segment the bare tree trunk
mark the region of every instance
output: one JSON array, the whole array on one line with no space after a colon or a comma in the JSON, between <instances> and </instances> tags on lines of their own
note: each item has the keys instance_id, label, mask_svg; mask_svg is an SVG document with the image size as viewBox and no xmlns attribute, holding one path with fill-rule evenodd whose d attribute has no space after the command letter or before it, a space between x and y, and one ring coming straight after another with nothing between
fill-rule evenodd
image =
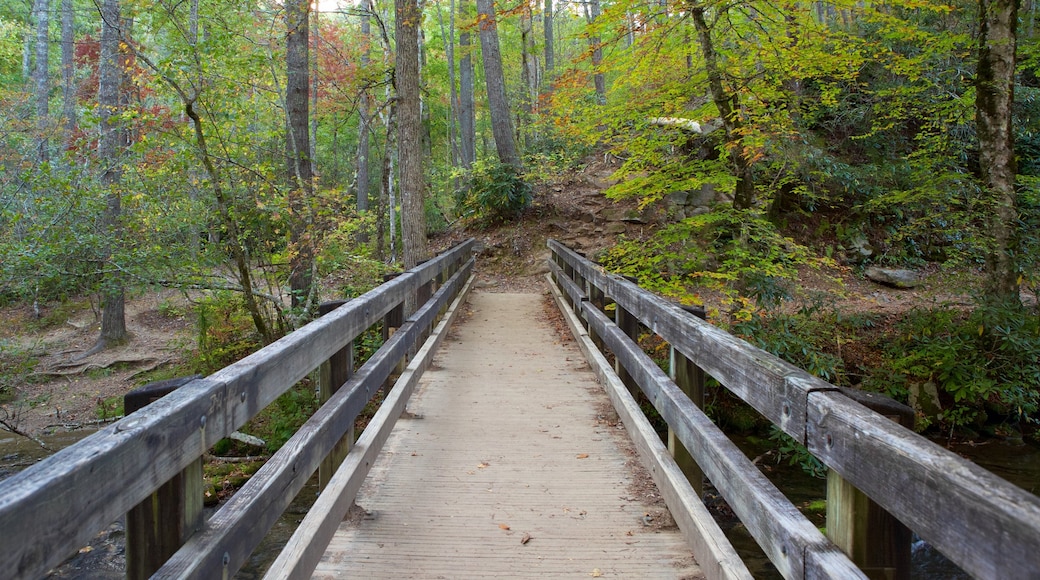
<instances>
[{"instance_id":1,"label":"bare tree trunk","mask_svg":"<svg viewBox=\"0 0 1040 580\"><path fill-rule=\"evenodd\" d=\"M754 201L754 184L751 164L744 149L741 136L742 123L736 97L727 93L723 87L722 76L710 31L705 20L703 6L697 4L691 10L708 77L709 85L713 100L723 121L729 153L732 159L734 175L736 179L733 206L738 209L749 209Z\"/></svg>"},{"instance_id":2,"label":"bare tree trunk","mask_svg":"<svg viewBox=\"0 0 1040 580\"><path fill-rule=\"evenodd\" d=\"M366 85L362 90L359 101L359 135L357 159L357 176L356 199L357 208L359 212L367 211L369 207L369 183L370 126L372 114L371 96L369 89ZM366 44L360 60L362 70L366 70L370 63L369 47L371 40L371 10L369 0L363 0L360 7L362 11L361 26L362 43Z\"/></svg>"},{"instance_id":3,"label":"bare tree trunk","mask_svg":"<svg viewBox=\"0 0 1040 580\"><path fill-rule=\"evenodd\" d=\"M75 82L74 41L75 12L72 0L62 0L61 41L62 90L63 106L63 144L66 148L70 146L77 126L77 94Z\"/></svg>"},{"instance_id":4,"label":"bare tree trunk","mask_svg":"<svg viewBox=\"0 0 1040 580\"><path fill-rule=\"evenodd\" d=\"M105 259L106 265L112 260L113 248L121 241L122 231L120 226L121 210L121 199L120 186L122 175L124 132L120 119L120 88L122 83L119 27L121 23L119 0L105 0L101 5L102 30L100 44L98 101L99 111L99 138L97 152L99 161L103 164L100 177L101 184L106 190L106 207L102 217L107 245ZM99 341L91 351L95 351L126 340L124 281L114 268L108 267L102 285L102 323Z\"/></svg>"},{"instance_id":5,"label":"bare tree trunk","mask_svg":"<svg viewBox=\"0 0 1040 580\"><path fill-rule=\"evenodd\" d=\"M606 91L605 78L601 70L602 58L602 44L599 35L590 33L589 38L589 44L592 51L592 61L594 85L598 103L602 105L606 103ZM586 18L590 27L594 25L599 18L601 9L599 0L591 0L583 5L586 12Z\"/></svg>"},{"instance_id":6,"label":"bare tree trunk","mask_svg":"<svg viewBox=\"0 0 1040 580\"><path fill-rule=\"evenodd\" d=\"M34 99L36 104L37 138L36 150L37 160L41 163L49 160L48 140L49 126L49 94L50 90L49 75L49 22L50 4L49 0L35 0L33 12L36 29L35 54L35 65L33 73Z\"/></svg>"},{"instance_id":7,"label":"bare tree trunk","mask_svg":"<svg viewBox=\"0 0 1040 580\"><path fill-rule=\"evenodd\" d=\"M471 36L468 30L464 28L460 31L459 44L462 55L460 59L460 86L459 119L461 165L467 169L471 168L476 159L475 136L475 110L474 69L472 59L472 51ZM460 13L464 9L461 1L459 7Z\"/></svg>"},{"instance_id":8,"label":"bare tree trunk","mask_svg":"<svg viewBox=\"0 0 1040 580\"><path fill-rule=\"evenodd\" d=\"M395 27L397 44L396 67L398 153L400 168L401 220L402 224L403 264L406 269L414 267L420 261L428 257L424 211L423 134L420 89L419 48L419 29L422 17L416 0L395 0L396 20Z\"/></svg>"},{"instance_id":9,"label":"bare tree trunk","mask_svg":"<svg viewBox=\"0 0 1040 580\"><path fill-rule=\"evenodd\" d=\"M312 78L310 91L311 103L309 114L310 118L310 129L309 150L311 167L314 174L318 174L318 159L316 149L317 145L319 124L318 125L319 59L321 42L319 13L316 9L313 14L314 26L314 56L310 61Z\"/></svg>"},{"instance_id":10,"label":"bare tree trunk","mask_svg":"<svg viewBox=\"0 0 1040 580\"><path fill-rule=\"evenodd\" d=\"M988 277L986 291L987 299L996 302L1019 302L1019 266L1016 262L1018 213L1016 199L1016 170L1012 124L1017 37L1016 33L1018 0L979 0L979 57L976 80L976 119L980 150L980 170L982 182L991 204L989 219L993 245L987 260Z\"/></svg>"},{"instance_id":11,"label":"bare tree trunk","mask_svg":"<svg viewBox=\"0 0 1040 580\"><path fill-rule=\"evenodd\" d=\"M309 207L313 192L313 176L310 152L308 99L309 95L309 55L308 36L309 0L290 0L286 5L287 40L286 51L287 78L286 85L287 145L289 189L290 236L289 247L290 272L289 279L293 308L308 308L311 296L314 255L313 234Z\"/></svg>"},{"instance_id":12,"label":"bare tree trunk","mask_svg":"<svg viewBox=\"0 0 1040 580\"><path fill-rule=\"evenodd\" d=\"M394 262L394 257L395 216L392 201L393 175L393 152L397 149L394 145L396 130L396 107L391 103L384 119L386 139L383 154L378 204L377 237L377 254L380 260L386 262ZM389 246L389 255L387 255L386 246ZM385 235L389 225L389 236Z\"/></svg>"},{"instance_id":13,"label":"bare tree trunk","mask_svg":"<svg viewBox=\"0 0 1040 580\"><path fill-rule=\"evenodd\" d=\"M538 59L535 53L535 45L533 29L533 16L529 5L525 7L521 15L521 62L522 70L521 74L525 89L523 107L526 113L531 113L535 111L538 95L539 78Z\"/></svg>"},{"instance_id":14,"label":"bare tree trunk","mask_svg":"<svg viewBox=\"0 0 1040 580\"><path fill-rule=\"evenodd\" d=\"M497 30L497 20L492 0L476 0L479 17L480 37L492 130L500 162L514 168L518 173L522 171L522 164L516 147L512 117L505 86L503 69Z\"/></svg>"},{"instance_id":15,"label":"bare tree trunk","mask_svg":"<svg viewBox=\"0 0 1040 580\"><path fill-rule=\"evenodd\" d=\"M545 69L547 73L547 77L553 72L554 66L554 24L553 5L552 0L544 0L543 27L544 25L544 51Z\"/></svg>"},{"instance_id":16,"label":"bare tree trunk","mask_svg":"<svg viewBox=\"0 0 1040 580\"><path fill-rule=\"evenodd\" d=\"M456 83L454 46L455 42L454 18L455 2L451 0L449 14L449 27L445 30L443 15L440 4L437 4L437 13L442 35L446 40L446 53L448 68L449 95L450 103L448 121L448 153L449 166L453 169L458 165L457 120L458 113L457 90Z\"/></svg>"}]
</instances>

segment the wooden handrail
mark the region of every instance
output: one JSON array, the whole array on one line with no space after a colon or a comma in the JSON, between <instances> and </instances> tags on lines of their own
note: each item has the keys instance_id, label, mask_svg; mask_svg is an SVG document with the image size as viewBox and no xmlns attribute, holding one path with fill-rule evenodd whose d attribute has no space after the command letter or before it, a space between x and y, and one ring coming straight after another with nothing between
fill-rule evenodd
<instances>
[{"instance_id":1,"label":"wooden handrail","mask_svg":"<svg viewBox=\"0 0 1040 580\"><path fill-rule=\"evenodd\" d=\"M550 266L558 281L597 332L615 335L599 311L590 307L582 289L570 279L569 272L594 287L792 437L806 445L815 456L903 522L967 572L984 578L1035 578L1040 566L1040 499L854 401L836 387L685 313L677 306L617 276L613 276L554 240L549 240ZM645 370L650 399L721 491L722 486L696 453L706 455L710 452L689 447L701 444L696 412L673 399L662 384L669 382ZM642 367L636 352L625 354L634 348L617 342L608 345L616 355ZM768 521L763 529L765 535L785 533L768 527ZM760 544L770 544L773 540L755 535Z\"/></svg>"},{"instance_id":2,"label":"wooden handrail","mask_svg":"<svg viewBox=\"0 0 1040 580\"><path fill-rule=\"evenodd\" d=\"M421 288L447 270L456 268L472 254L472 238L233 364L205 378L193 381L182 388L0 483L0 527L4 543L0 555L0 576L7 578L37 578L76 550L89 542L95 533L130 509L215 444L248 421L272 401Z\"/></svg>"}]
</instances>

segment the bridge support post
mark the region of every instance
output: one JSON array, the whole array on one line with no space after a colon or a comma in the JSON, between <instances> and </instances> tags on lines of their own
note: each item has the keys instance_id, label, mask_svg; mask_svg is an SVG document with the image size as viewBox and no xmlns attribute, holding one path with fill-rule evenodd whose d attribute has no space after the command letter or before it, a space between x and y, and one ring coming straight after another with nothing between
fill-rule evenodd
<instances>
[{"instance_id":1,"label":"bridge support post","mask_svg":"<svg viewBox=\"0 0 1040 580\"><path fill-rule=\"evenodd\" d=\"M889 580L909 580L910 576L912 533L905 525L832 469L828 471L827 486L826 534L869 578ZM912 409L884 396L850 389L842 389L843 394L912 430L914 423L914 414Z\"/></svg>"},{"instance_id":2,"label":"bridge support post","mask_svg":"<svg viewBox=\"0 0 1040 580\"><path fill-rule=\"evenodd\" d=\"M697 407L703 409L704 401L704 372L688 358L673 347L670 347L670 370L669 375L676 384L691 400ZM669 450L677 464L686 476L698 497L703 498L703 472L690 453L676 437L674 431L669 427L667 444ZM706 317L703 307L689 308L684 308L687 312L702 319Z\"/></svg>"},{"instance_id":3,"label":"bridge support post","mask_svg":"<svg viewBox=\"0 0 1040 580\"><path fill-rule=\"evenodd\" d=\"M605 298L602 290L591 284L587 284L586 294L589 298L589 302L596 308L602 312L605 306ZM585 321L590 338L595 346L601 351L605 348L602 339L587 321Z\"/></svg>"},{"instance_id":4,"label":"bridge support post","mask_svg":"<svg viewBox=\"0 0 1040 580\"><path fill-rule=\"evenodd\" d=\"M143 580L152 576L188 539L202 525L203 493L203 459L199 457L126 514L126 577L130 580ZM200 376L194 376L151 383L124 395L124 414L129 415Z\"/></svg>"},{"instance_id":5,"label":"bridge support post","mask_svg":"<svg viewBox=\"0 0 1040 580\"><path fill-rule=\"evenodd\" d=\"M353 350L354 344L352 340L343 348L335 353L319 367L319 402L323 404L348 381L353 373ZM324 458L319 465L318 476L319 492L327 486L333 475L348 453L354 442L354 429L353 424L335 445L329 455ZM319 306L319 315L324 316L347 302L346 300L325 302Z\"/></svg>"},{"instance_id":6,"label":"bridge support post","mask_svg":"<svg viewBox=\"0 0 1040 580\"><path fill-rule=\"evenodd\" d=\"M626 311L620 304L615 303L615 324L628 336L635 342L638 341L640 326L639 320L634 316ZM615 357L615 370L619 377L633 395L638 398L640 390L638 385L632 377L619 361Z\"/></svg>"},{"instance_id":7,"label":"bridge support post","mask_svg":"<svg viewBox=\"0 0 1040 580\"><path fill-rule=\"evenodd\" d=\"M404 310L406 306L402 303L397 305L384 316L382 332L382 337L384 344L392 336L395 330L401 327L405 318ZM395 375L400 375L407 364L407 359L402 359L398 364L395 371ZM395 379L390 376L383 388L389 389L392 386ZM400 274L384 274L384 282L391 280Z\"/></svg>"}]
</instances>

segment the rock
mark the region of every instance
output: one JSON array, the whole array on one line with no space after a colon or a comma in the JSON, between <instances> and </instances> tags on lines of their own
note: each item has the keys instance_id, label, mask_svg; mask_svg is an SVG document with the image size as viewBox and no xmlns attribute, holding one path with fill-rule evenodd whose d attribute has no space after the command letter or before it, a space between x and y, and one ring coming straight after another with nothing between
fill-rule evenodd
<instances>
[{"instance_id":1,"label":"rock","mask_svg":"<svg viewBox=\"0 0 1040 580\"><path fill-rule=\"evenodd\" d=\"M708 208L716 199L716 193L714 184L705 182L699 190L690 193L687 199L686 205L699 208L703 207Z\"/></svg>"},{"instance_id":2,"label":"rock","mask_svg":"<svg viewBox=\"0 0 1040 580\"><path fill-rule=\"evenodd\" d=\"M227 438L249 445L260 447L266 447L266 442L260 438L247 434L242 433L238 431L233 431Z\"/></svg>"},{"instance_id":3,"label":"rock","mask_svg":"<svg viewBox=\"0 0 1040 580\"><path fill-rule=\"evenodd\" d=\"M910 270L885 268L873 266L866 269L865 276L869 279L878 283L898 288L907 289L920 285L921 281L919 275L915 272Z\"/></svg>"},{"instance_id":4,"label":"rock","mask_svg":"<svg viewBox=\"0 0 1040 580\"><path fill-rule=\"evenodd\" d=\"M874 253L874 250L869 241L861 232L855 235L847 242L849 251L852 259L860 259L860 260L871 257Z\"/></svg>"},{"instance_id":5,"label":"rock","mask_svg":"<svg viewBox=\"0 0 1040 580\"><path fill-rule=\"evenodd\" d=\"M913 383L909 386L908 404L919 414L929 417L937 416L942 410L936 385L930 381L923 384Z\"/></svg>"},{"instance_id":6,"label":"rock","mask_svg":"<svg viewBox=\"0 0 1040 580\"><path fill-rule=\"evenodd\" d=\"M614 235L618 234L623 233L627 230L626 226L622 223L617 222L613 222L606 225L604 229L604 233L610 235Z\"/></svg>"}]
</instances>

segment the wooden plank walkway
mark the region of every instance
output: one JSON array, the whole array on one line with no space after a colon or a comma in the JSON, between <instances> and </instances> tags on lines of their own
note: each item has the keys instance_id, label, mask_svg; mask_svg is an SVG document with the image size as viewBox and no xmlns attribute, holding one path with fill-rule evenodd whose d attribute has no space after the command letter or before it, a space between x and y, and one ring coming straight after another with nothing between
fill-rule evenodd
<instances>
[{"instance_id":1,"label":"wooden plank walkway","mask_svg":"<svg viewBox=\"0 0 1040 580\"><path fill-rule=\"evenodd\" d=\"M359 493L355 513L340 525L313 577L318 578L426 578L557 577L700 578L701 572L662 504L647 498L645 473L640 473L623 430L603 420L610 415L608 400L573 342L562 343L543 311L543 295L474 293L470 295L470 312L454 327Z\"/></svg>"}]
</instances>

